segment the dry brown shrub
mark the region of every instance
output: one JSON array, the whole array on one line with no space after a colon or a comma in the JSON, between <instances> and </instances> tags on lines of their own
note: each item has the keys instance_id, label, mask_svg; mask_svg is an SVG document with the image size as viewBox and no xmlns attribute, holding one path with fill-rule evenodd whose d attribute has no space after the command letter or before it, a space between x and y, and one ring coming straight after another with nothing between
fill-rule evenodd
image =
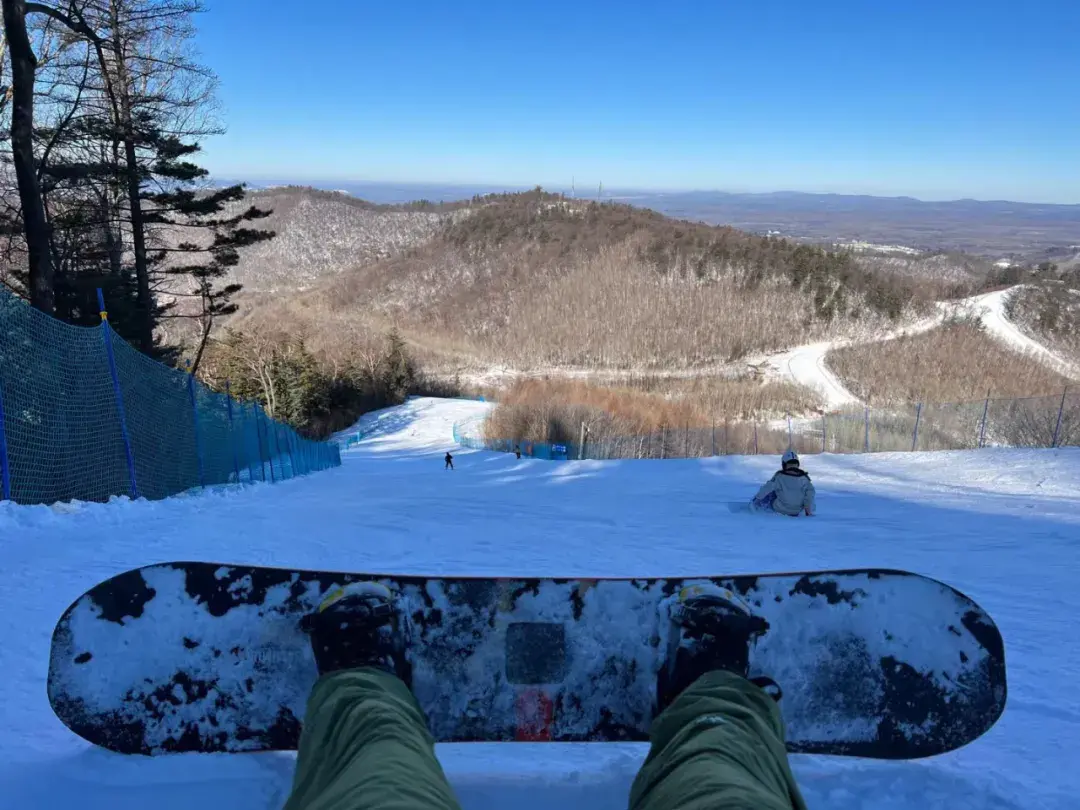
<instances>
[{"instance_id":1,"label":"dry brown shrub","mask_svg":"<svg viewBox=\"0 0 1080 810\"><path fill-rule=\"evenodd\" d=\"M807 401L807 395L793 386L776 383L761 384L742 380L679 380L649 381L650 386L667 388L668 396L622 386L600 386L580 380L554 379L523 379L499 395L498 404L484 424L483 437L502 446L513 441L578 445L583 424L588 427L587 442L590 457L636 457L640 458L693 457L733 453L773 452L786 445L786 432L768 429L765 422L755 425L763 410L783 413L782 405Z\"/></svg>"},{"instance_id":2,"label":"dry brown shrub","mask_svg":"<svg viewBox=\"0 0 1080 810\"><path fill-rule=\"evenodd\" d=\"M993 398L1025 397L1047 395L1061 392L1069 380L1048 368L1036 358L1008 349L970 322L957 322L929 332L878 343L851 346L829 352L826 363L856 396L872 405L921 402L943 403L965 402L984 399L989 391Z\"/></svg>"},{"instance_id":3,"label":"dry brown shrub","mask_svg":"<svg viewBox=\"0 0 1080 810\"><path fill-rule=\"evenodd\" d=\"M760 380L748 377L724 377L713 375L702 375L682 377L635 373L626 376L619 385L623 387L692 402L709 416L709 421L742 420L806 413L820 407L820 400L815 392L803 386L780 380ZM602 378L591 377L588 381L595 385L603 385Z\"/></svg>"}]
</instances>

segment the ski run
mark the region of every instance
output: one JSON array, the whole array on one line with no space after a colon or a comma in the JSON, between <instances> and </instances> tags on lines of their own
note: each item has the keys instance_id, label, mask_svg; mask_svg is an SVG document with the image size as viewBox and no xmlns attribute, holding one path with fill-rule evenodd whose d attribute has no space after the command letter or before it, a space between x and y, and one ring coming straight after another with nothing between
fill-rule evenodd
<instances>
[{"instance_id":1,"label":"ski run","mask_svg":"<svg viewBox=\"0 0 1080 810\"><path fill-rule=\"evenodd\" d=\"M1018 288L1012 287L958 300L937 302L935 315L880 335L858 339L842 339L805 344L769 356L764 363L773 376L810 388L821 397L827 410L859 405L860 401L827 366L826 356L832 350L855 344L886 341L927 332L941 326L950 318L970 317L979 321L988 335L1013 351L1026 355L1067 377L1080 380L1080 371L1074 363L1054 352L1026 334L1007 317L1005 310L1006 298Z\"/></svg>"},{"instance_id":2,"label":"ski run","mask_svg":"<svg viewBox=\"0 0 1080 810\"><path fill-rule=\"evenodd\" d=\"M93 748L66 729L49 709L45 686L52 626L69 604L92 585L126 569L155 562L196 559L290 567L448 575L660 576L878 566L905 569L941 579L965 592L992 614L1005 639L1010 692L1004 716L988 734L956 752L924 760L895 762L794 755L794 770L811 809L828 810L1067 810L1077 807L1080 736L1080 588L1080 448L809 456L803 460L817 487L819 516L788 521L729 512L726 503L746 499L778 464L775 457L725 457L688 460L551 463L454 447L452 424L482 417L487 405L471 401L415 399L401 407L370 415L362 423L366 439L346 452L342 468L274 485L226 487L155 502L72 503L30 507L0 503L0 562L9 575L0 591L0 707L0 806L28 810L75 806L84 810L279 809L289 791L294 753L126 757ZM641 744L510 744L439 745L438 754L465 810L485 808L612 810L625 807L630 783L647 750ZM442 469L446 450L454 452L456 470Z\"/></svg>"}]
</instances>

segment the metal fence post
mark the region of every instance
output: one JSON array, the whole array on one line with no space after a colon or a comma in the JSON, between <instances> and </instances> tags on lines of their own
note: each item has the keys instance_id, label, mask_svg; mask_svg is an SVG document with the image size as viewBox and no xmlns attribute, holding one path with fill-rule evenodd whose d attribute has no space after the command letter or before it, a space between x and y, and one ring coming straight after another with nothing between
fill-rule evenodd
<instances>
[{"instance_id":1,"label":"metal fence post","mask_svg":"<svg viewBox=\"0 0 1080 810\"><path fill-rule=\"evenodd\" d=\"M10 474L6 440L4 411L2 390L0 390L0 500L11 500L11 493Z\"/></svg>"},{"instance_id":2,"label":"metal fence post","mask_svg":"<svg viewBox=\"0 0 1080 810\"><path fill-rule=\"evenodd\" d=\"M1068 386L1066 386L1063 393L1055 428L1051 447L1057 447L1060 434L1060 430L1062 422L1064 407L1068 390ZM0 452L2 452L2 444L3 440L2 433L3 424L2 413L2 403L0 403Z\"/></svg>"},{"instance_id":3,"label":"metal fence post","mask_svg":"<svg viewBox=\"0 0 1080 810\"><path fill-rule=\"evenodd\" d=\"M714 420L712 424L711 453L712 457L717 455L716 448L716 425Z\"/></svg>"},{"instance_id":4,"label":"metal fence post","mask_svg":"<svg viewBox=\"0 0 1080 810\"><path fill-rule=\"evenodd\" d=\"M196 400L193 375L189 371L188 376L188 387L189 399L192 411L194 434L199 477L199 485L205 488L205 475L202 448L199 433L199 421Z\"/></svg>"},{"instance_id":5,"label":"metal fence post","mask_svg":"<svg viewBox=\"0 0 1080 810\"><path fill-rule=\"evenodd\" d=\"M754 423L754 452L755 456L759 452L758 447L758 429L756 421Z\"/></svg>"},{"instance_id":6,"label":"metal fence post","mask_svg":"<svg viewBox=\"0 0 1080 810\"><path fill-rule=\"evenodd\" d=\"M982 417L978 441L978 447L980 448L984 447L985 439L985 432L990 394L989 389L987 395L984 405L984 411Z\"/></svg>"},{"instance_id":7,"label":"metal fence post","mask_svg":"<svg viewBox=\"0 0 1080 810\"><path fill-rule=\"evenodd\" d=\"M865 409L865 427L864 448L864 452L870 453L870 431L869 410L868 405Z\"/></svg>"},{"instance_id":8,"label":"metal fence post","mask_svg":"<svg viewBox=\"0 0 1080 810\"><path fill-rule=\"evenodd\" d=\"M126 422L126 416L111 338L111 328L108 323L108 318L102 290L98 288L97 293L103 338L114 391L114 395L125 453L132 499L139 499L134 458Z\"/></svg>"},{"instance_id":9,"label":"metal fence post","mask_svg":"<svg viewBox=\"0 0 1080 810\"><path fill-rule=\"evenodd\" d=\"M239 461L233 421L233 415L232 400L230 390L230 383L226 379L225 386L229 424L229 434L232 451L234 470L237 483L240 483L239 466Z\"/></svg>"},{"instance_id":10,"label":"metal fence post","mask_svg":"<svg viewBox=\"0 0 1080 810\"><path fill-rule=\"evenodd\" d=\"M917 404L917 411L913 434L912 448L912 452L916 451L919 427L921 416L922 403L921 402Z\"/></svg>"},{"instance_id":11,"label":"metal fence post","mask_svg":"<svg viewBox=\"0 0 1080 810\"><path fill-rule=\"evenodd\" d=\"M787 416L789 439L788 448L791 449L792 447L792 422L790 412Z\"/></svg>"},{"instance_id":12,"label":"metal fence post","mask_svg":"<svg viewBox=\"0 0 1080 810\"><path fill-rule=\"evenodd\" d=\"M822 413L822 448L821 452L824 453L826 452L826 436L827 428L826 415Z\"/></svg>"}]
</instances>

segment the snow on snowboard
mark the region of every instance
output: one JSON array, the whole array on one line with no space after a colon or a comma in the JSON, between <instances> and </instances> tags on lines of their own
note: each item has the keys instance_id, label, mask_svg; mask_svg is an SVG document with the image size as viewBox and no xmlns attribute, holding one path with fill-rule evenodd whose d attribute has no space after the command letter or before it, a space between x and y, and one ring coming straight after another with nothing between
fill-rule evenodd
<instances>
[{"instance_id":1,"label":"snow on snowboard","mask_svg":"<svg viewBox=\"0 0 1080 810\"><path fill-rule=\"evenodd\" d=\"M69 728L94 744L123 753L252 751L296 748L307 695L318 674L302 621L332 589L353 581L376 580L391 588L410 627L414 690L438 741L645 741L653 713L656 679L671 634L667 608L684 586L710 582L736 591L771 626L751 653L751 675L768 675L781 685L788 751L897 759L929 756L961 747L987 731L1002 713L1007 695L1001 634L988 614L965 595L938 581L907 572L877 569L662 579L506 579L408 576L292 570L199 562L173 562L125 572L94 587L70 606L54 629L48 683L51 707Z\"/></svg>"}]
</instances>

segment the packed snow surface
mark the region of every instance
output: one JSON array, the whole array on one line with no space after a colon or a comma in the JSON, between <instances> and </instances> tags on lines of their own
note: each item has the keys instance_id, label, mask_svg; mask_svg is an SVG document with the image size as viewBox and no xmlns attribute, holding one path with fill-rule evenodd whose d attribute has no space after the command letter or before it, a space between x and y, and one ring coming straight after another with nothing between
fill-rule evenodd
<instances>
[{"instance_id":1,"label":"packed snow surface","mask_svg":"<svg viewBox=\"0 0 1080 810\"><path fill-rule=\"evenodd\" d=\"M125 757L91 747L62 726L48 707L45 688L51 629L64 610L92 585L126 569L166 560L197 559L291 567L435 574L663 576L879 566L906 569L938 578L964 591L993 615L1005 639L1010 695L1004 716L988 734L959 751L921 761L891 762L795 755L791 762L811 808L1066 810L1077 806L1076 750L1080 749L1080 623L1080 588L1080 449L1006 450L807 457L805 463L818 489L819 516L795 519L733 513L726 504L746 498L777 465L771 457L553 463L453 448L451 424L484 414L484 403L420 399L366 419L366 440L346 452L342 468L273 485L226 488L159 501L23 507L0 503L0 559L7 573L0 595L0 807L158 810L279 808L287 795L295 760L292 754ZM550 745L516 744L439 745L438 754L464 808L622 808L646 747L635 744ZM443 470L442 454L454 451L456 471Z\"/></svg>"}]
</instances>

